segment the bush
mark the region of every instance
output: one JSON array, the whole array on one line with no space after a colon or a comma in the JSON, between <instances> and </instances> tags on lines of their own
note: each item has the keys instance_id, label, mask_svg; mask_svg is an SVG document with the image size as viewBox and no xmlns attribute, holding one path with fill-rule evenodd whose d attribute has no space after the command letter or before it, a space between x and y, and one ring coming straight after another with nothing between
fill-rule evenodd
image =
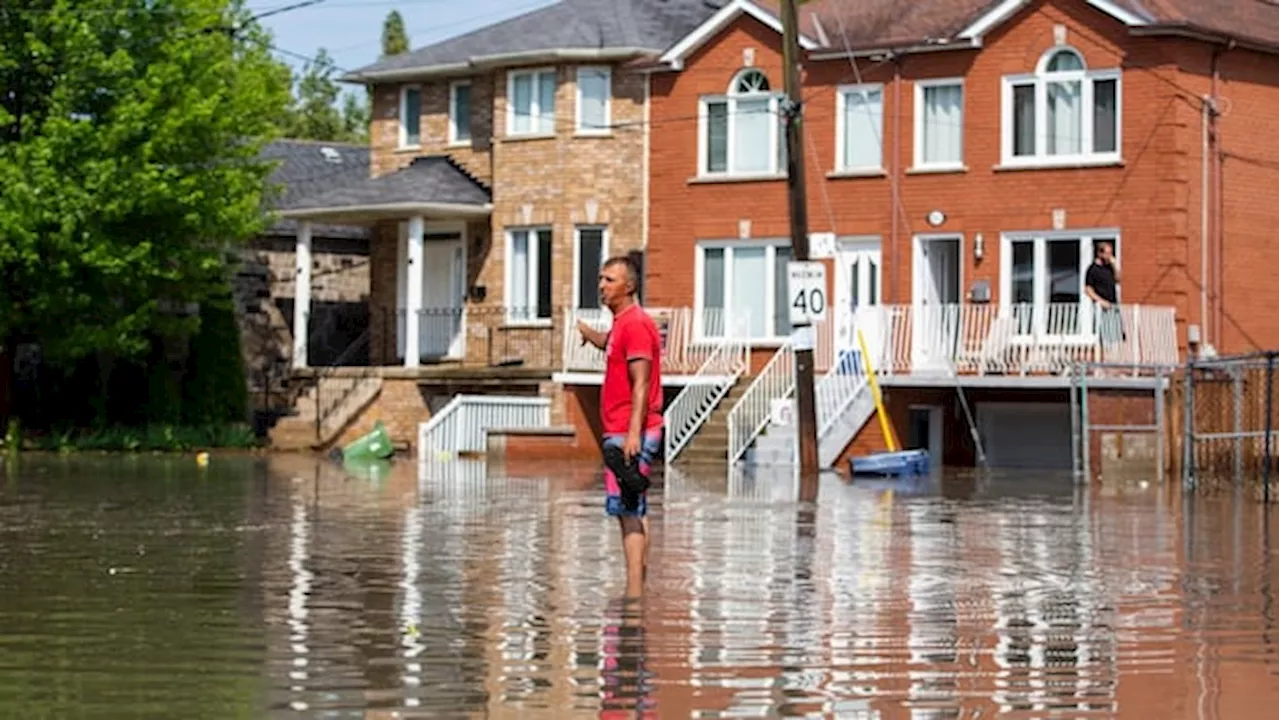
<instances>
[{"instance_id":1,"label":"bush","mask_svg":"<svg viewBox=\"0 0 1280 720\"><path fill-rule=\"evenodd\" d=\"M219 448L252 448L258 446L258 440L248 424L210 424L196 426L158 424L140 428L113 427L93 430L63 430L29 439L33 449L66 452L73 451L172 452Z\"/></svg>"}]
</instances>

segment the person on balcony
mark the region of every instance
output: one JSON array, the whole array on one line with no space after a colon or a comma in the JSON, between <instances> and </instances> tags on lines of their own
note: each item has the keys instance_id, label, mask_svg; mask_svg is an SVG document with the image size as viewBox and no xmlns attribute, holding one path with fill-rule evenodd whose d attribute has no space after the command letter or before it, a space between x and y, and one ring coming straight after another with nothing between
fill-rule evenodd
<instances>
[{"instance_id":1,"label":"person on balcony","mask_svg":"<svg viewBox=\"0 0 1280 720\"><path fill-rule=\"evenodd\" d=\"M1104 241L1095 245L1095 259L1085 274L1085 292L1093 301L1097 308L1095 315L1096 328L1103 350L1103 360L1106 361L1109 350L1124 340L1124 333L1117 298L1117 286L1120 282L1120 274L1115 265L1114 248L1111 242Z\"/></svg>"},{"instance_id":2,"label":"person on balcony","mask_svg":"<svg viewBox=\"0 0 1280 720\"><path fill-rule=\"evenodd\" d=\"M606 513L619 519L627 571L627 597L642 596L649 545L649 529L646 494L652 465L661 451L663 426L661 371L661 341L654 320L637 304L638 270L629 258L621 256L608 259L601 268L598 287L602 303L613 314L613 324L609 332L600 332L581 320L578 325L583 340L606 352L606 363L600 398L605 470Z\"/></svg>"}]
</instances>

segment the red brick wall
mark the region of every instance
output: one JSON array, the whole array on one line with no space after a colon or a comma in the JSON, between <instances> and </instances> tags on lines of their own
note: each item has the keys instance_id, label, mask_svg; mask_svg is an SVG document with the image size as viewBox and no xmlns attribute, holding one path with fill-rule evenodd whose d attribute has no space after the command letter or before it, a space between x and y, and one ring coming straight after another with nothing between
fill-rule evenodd
<instances>
[{"instance_id":1,"label":"red brick wall","mask_svg":"<svg viewBox=\"0 0 1280 720\"><path fill-rule=\"evenodd\" d=\"M394 443L409 443L409 455L415 458L418 426L432 415L415 379L384 378L379 395L340 436L334 445L341 447L370 432L378 421L382 422Z\"/></svg>"},{"instance_id":2,"label":"red brick wall","mask_svg":"<svg viewBox=\"0 0 1280 720\"><path fill-rule=\"evenodd\" d=\"M811 231L879 235L882 239L885 302L910 302L913 233L963 233L962 290L981 278L991 281L995 301L999 299L1000 232L1018 230L1052 230L1054 209L1065 211L1065 229L1120 228L1125 302L1174 306L1178 310L1180 343L1185 342L1185 324L1198 291L1191 278L1199 272L1190 252L1198 229L1192 186L1198 186L1198 106L1188 98L1178 64L1190 44L1161 38L1130 38L1122 25L1081 2L1053 0L1033 4L986 38L982 51L939 52L904 57L896 75L893 62L862 62L861 81L885 83L884 164L890 176L911 167L914 148L914 79L964 76L965 89L964 173L898 174L902 207L893 208L889 177L834 178L836 87L857 81L848 60L809 62L805 75L808 208ZM698 96L723 93L743 62L743 50L754 49L756 66L767 73L773 87L782 88L780 36L751 18L741 18L688 60L684 71L653 76L652 123L663 131L654 134L651 149L651 227L647 287L653 305L690 305L694 298L693 260L696 240L738 238L740 220L750 220L752 237L785 237L788 231L784 181L692 182L697 170ZM1122 166L1043 170L1000 170L1001 76L1031 72L1044 51L1052 47L1055 23L1067 27L1067 42L1081 52L1090 68L1122 68ZM1269 260L1247 267L1245 259L1229 265L1228 311L1245 330L1227 332L1227 346L1234 342L1232 332L1262 335L1275 347L1276 187L1275 153L1276 59L1235 50L1221 66L1232 66L1234 80L1222 91L1240 105L1226 130L1227 148L1271 158L1269 166L1227 160L1228 191L1252 179L1252 191L1233 196L1232 203L1248 204L1249 212L1227 222L1228 246L1242 259L1256 250ZM935 208L947 214L945 224L934 229L924 219ZM984 258L973 259L974 237L984 235ZM1252 116L1263 116L1257 126L1246 125ZM1253 289L1269 279L1265 294Z\"/></svg>"}]
</instances>

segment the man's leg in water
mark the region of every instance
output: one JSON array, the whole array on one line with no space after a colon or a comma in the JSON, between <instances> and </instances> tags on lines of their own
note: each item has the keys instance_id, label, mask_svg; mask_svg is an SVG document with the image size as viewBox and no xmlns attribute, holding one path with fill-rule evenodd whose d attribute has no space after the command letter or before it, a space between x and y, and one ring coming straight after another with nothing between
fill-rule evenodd
<instances>
[{"instance_id":1,"label":"man's leg in water","mask_svg":"<svg viewBox=\"0 0 1280 720\"><path fill-rule=\"evenodd\" d=\"M634 597L642 594L644 581L647 574L647 561L650 547L649 522L647 515L647 493L641 493L636 510L627 510L622 501L620 484L612 471L606 468L605 472L606 500L606 510L609 515L618 517L627 569L627 595ZM639 461L640 470L647 478L651 471L651 464L661 449L661 430L646 432L642 440ZM626 438L620 435L610 435L605 438L606 447L612 444L621 446Z\"/></svg>"}]
</instances>

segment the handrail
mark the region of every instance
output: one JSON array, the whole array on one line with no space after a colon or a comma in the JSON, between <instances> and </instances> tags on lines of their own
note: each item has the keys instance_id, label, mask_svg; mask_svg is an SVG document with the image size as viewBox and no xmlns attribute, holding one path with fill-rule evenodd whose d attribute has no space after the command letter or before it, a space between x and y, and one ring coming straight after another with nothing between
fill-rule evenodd
<instances>
[{"instance_id":1,"label":"handrail","mask_svg":"<svg viewBox=\"0 0 1280 720\"><path fill-rule=\"evenodd\" d=\"M675 459L711 415L720 401L738 381L749 365L749 355L748 344L741 339L731 336L723 338L718 347L697 370L696 376L718 376L720 381L712 383L697 383L686 385L664 412L665 442L664 460L669 463Z\"/></svg>"},{"instance_id":2,"label":"handrail","mask_svg":"<svg viewBox=\"0 0 1280 720\"><path fill-rule=\"evenodd\" d=\"M484 451L488 429L495 427L513 428L518 427L547 427L550 423L550 399L543 397L480 395L456 395L448 404L419 426L418 451L420 464L427 462L438 452L453 454Z\"/></svg>"},{"instance_id":3,"label":"handrail","mask_svg":"<svg viewBox=\"0 0 1280 720\"><path fill-rule=\"evenodd\" d=\"M791 341L786 341L777 351L728 415L728 433L729 437L728 460L731 464L737 461L763 429L770 419L771 405L774 399L789 397L794 389L794 349Z\"/></svg>"},{"instance_id":4,"label":"handrail","mask_svg":"<svg viewBox=\"0 0 1280 720\"><path fill-rule=\"evenodd\" d=\"M323 380L335 374L334 368L342 367L347 360L360 348L368 345L370 340L370 328L366 327L329 366L330 370L326 371L322 370L315 375L315 428L317 439L322 435L324 423L335 409L341 406L348 396L360 386L358 380L349 384L336 400L327 405L322 403L322 394Z\"/></svg>"}]
</instances>

